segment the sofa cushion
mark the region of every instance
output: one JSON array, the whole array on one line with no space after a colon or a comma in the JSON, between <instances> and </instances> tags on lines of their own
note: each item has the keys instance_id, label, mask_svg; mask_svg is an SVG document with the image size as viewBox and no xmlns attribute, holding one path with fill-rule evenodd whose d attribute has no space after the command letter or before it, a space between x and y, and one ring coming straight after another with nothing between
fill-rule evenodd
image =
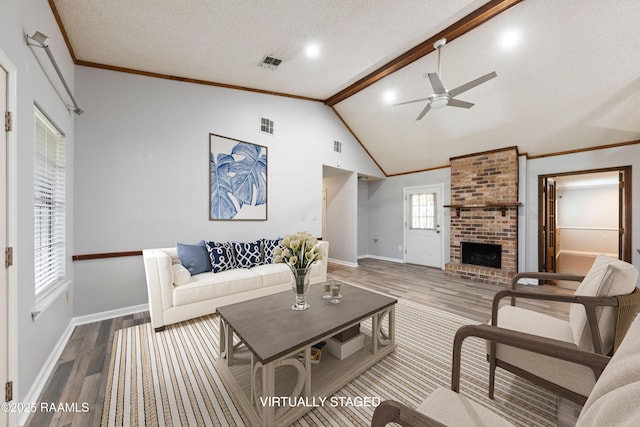
<instances>
[{"instance_id":1,"label":"sofa cushion","mask_svg":"<svg viewBox=\"0 0 640 427\"><path fill-rule=\"evenodd\" d=\"M227 242L222 243L210 242L206 242L206 246L208 250L213 272L216 273L236 268L237 265L232 245Z\"/></svg>"},{"instance_id":2,"label":"sofa cushion","mask_svg":"<svg viewBox=\"0 0 640 427\"><path fill-rule=\"evenodd\" d=\"M210 272L204 273L191 277L188 283L174 288L173 295L173 301L175 306L183 305L193 303L224 296L253 290L261 288L261 276L246 269L234 269L216 273Z\"/></svg>"},{"instance_id":3,"label":"sofa cushion","mask_svg":"<svg viewBox=\"0 0 640 427\"><path fill-rule=\"evenodd\" d=\"M262 276L262 287L266 288L267 287L290 283L293 277L290 269L285 263L278 263L276 264L268 264L257 266L250 269L252 271Z\"/></svg>"},{"instance_id":4,"label":"sofa cushion","mask_svg":"<svg viewBox=\"0 0 640 427\"><path fill-rule=\"evenodd\" d=\"M263 264L263 255L261 241L256 241L254 242L233 242L232 244L235 254L236 263L238 268L249 268Z\"/></svg>"},{"instance_id":5,"label":"sofa cushion","mask_svg":"<svg viewBox=\"0 0 640 427\"><path fill-rule=\"evenodd\" d=\"M191 279L191 275L187 269L181 264L171 264L171 268L173 275L173 281L174 285L179 286L187 283Z\"/></svg>"},{"instance_id":6,"label":"sofa cushion","mask_svg":"<svg viewBox=\"0 0 640 427\"><path fill-rule=\"evenodd\" d=\"M269 264L273 263L274 251L279 244L282 239L278 238L276 239L262 239L263 249L264 256L263 261L264 264Z\"/></svg>"},{"instance_id":7,"label":"sofa cushion","mask_svg":"<svg viewBox=\"0 0 640 427\"><path fill-rule=\"evenodd\" d=\"M497 358L549 381L558 384L584 396L588 396L595 383L595 377L592 370L584 366L561 360L552 357L534 353L502 344L497 344L496 351ZM550 338L574 344L572 331L569 322L538 312L515 306L506 305L500 308L498 312L498 326L517 331ZM487 341L487 353L491 342Z\"/></svg>"},{"instance_id":8,"label":"sofa cushion","mask_svg":"<svg viewBox=\"0 0 640 427\"><path fill-rule=\"evenodd\" d=\"M435 390L424 402L417 407L417 411L426 415L447 426L458 427L476 426L479 427L505 427L514 425L487 408L458 393L446 388L440 387Z\"/></svg>"},{"instance_id":9,"label":"sofa cushion","mask_svg":"<svg viewBox=\"0 0 640 427\"><path fill-rule=\"evenodd\" d=\"M594 296L613 296L630 294L634 289L637 281L638 271L633 265L614 258L603 255L599 255L580 285L575 291L575 295ZM570 321L575 343L582 348L588 351L593 351L591 336L584 307L579 304L572 304L570 310ZM603 351L606 355L613 346L615 317L616 309L612 307L596 308L596 315L603 344Z\"/></svg>"},{"instance_id":10,"label":"sofa cushion","mask_svg":"<svg viewBox=\"0 0 640 427\"><path fill-rule=\"evenodd\" d=\"M207 248L204 241L202 241L197 244L187 244L177 243L176 247L180 262L189 272L192 275L198 274L207 271L211 271L212 267Z\"/></svg>"}]
</instances>

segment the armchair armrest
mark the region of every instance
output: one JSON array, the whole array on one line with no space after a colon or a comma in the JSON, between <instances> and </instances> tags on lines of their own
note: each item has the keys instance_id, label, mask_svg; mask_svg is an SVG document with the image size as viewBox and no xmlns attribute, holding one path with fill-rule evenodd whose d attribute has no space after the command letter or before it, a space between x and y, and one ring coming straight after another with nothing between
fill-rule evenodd
<instances>
[{"instance_id":1,"label":"armchair armrest","mask_svg":"<svg viewBox=\"0 0 640 427\"><path fill-rule=\"evenodd\" d=\"M389 423L394 422L406 427L445 427L443 424L399 402L391 400L387 400L380 403L374 412L371 424L371 427L384 427Z\"/></svg>"},{"instance_id":2,"label":"armchair armrest","mask_svg":"<svg viewBox=\"0 0 640 427\"><path fill-rule=\"evenodd\" d=\"M515 305L515 298L522 298L572 303L584 305L595 353L603 353L602 345L602 341L596 315L596 307L601 306L618 306L619 302L618 297L571 295L560 295L526 291L508 290L504 290L496 293L493 300L492 307L491 325L498 326L498 312L500 300L507 297L511 297L511 305Z\"/></svg>"},{"instance_id":3,"label":"armchair armrest","mask_svg":"<svg viewBox=\"0 0 640 427\"><path fill-rule=\"evenodd\" d=\"M596 378L599 377L611 358L607 356L583 350L576 346L562 341L488 325L465 325L458 329L454 338L451 389L459 393L460 381L461 353L462 344L467 337L476 337L529 351L586 366L592 369Z\"/></svg>"},{"instance_id":4,"label":"armchair armrest","mask_svg":"<svg viewBox=\"0 0 640 427\"><path fill-rule=\"evenodd\" d=\"M578 275L566 273L540 272L523 272L518 274L513 277L511 285L511 289L514 290L516 287L518 281L523 278L533 278L541 280L564 280L582 282L585 276Z\"/></svg>"}]
</instances>

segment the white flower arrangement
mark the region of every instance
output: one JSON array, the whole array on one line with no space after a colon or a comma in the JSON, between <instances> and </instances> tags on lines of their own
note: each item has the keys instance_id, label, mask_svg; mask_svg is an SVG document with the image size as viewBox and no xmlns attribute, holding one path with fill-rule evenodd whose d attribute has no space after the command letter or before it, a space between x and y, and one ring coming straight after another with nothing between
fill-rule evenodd
<instances>
[{"instance_id":1,"label":"white flower arrangement","mask_svg":"<svg viewBox=\"0 0 640 427\"><path fill-rule=\"evenodd\" d=\"M314 261L322 259L317 239L307 232L299 232L293 235L287 235L274 250L274 262L287 264L293 271L303 269L306 273Z\"/></svg>"}]
</instances>

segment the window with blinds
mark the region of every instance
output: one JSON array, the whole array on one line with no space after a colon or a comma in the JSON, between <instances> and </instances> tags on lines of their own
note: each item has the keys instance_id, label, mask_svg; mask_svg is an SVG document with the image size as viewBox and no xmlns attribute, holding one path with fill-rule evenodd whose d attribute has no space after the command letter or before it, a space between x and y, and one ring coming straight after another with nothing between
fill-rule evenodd
<instances>
[{"instance_id":1,"label":"window with blinds","mask_svg":"<svg viewBox=\"0 0 640 427\"><path fill-rule=\"evenodd\" d=\"M410 195L410 214L411 218L410 225L410 229L435 229L435 217L436 213L435 206L435 193L424 193L420 194L414 194Z\"/></svg>"},{"instance_id":2,"label":"window with blinds","mask_svg":"<svg viewBox=\"0 0 640 427\"><path fill-rule=\"evenodd\" d=\"M66 276L65 255L65 148L64 137L40 110L36 109L35 114L35 154L34 177L34 217L35 251L34 255L35 271L35 292L37 296L51 286L64 280Z\"/></svg>"}]
</instances>

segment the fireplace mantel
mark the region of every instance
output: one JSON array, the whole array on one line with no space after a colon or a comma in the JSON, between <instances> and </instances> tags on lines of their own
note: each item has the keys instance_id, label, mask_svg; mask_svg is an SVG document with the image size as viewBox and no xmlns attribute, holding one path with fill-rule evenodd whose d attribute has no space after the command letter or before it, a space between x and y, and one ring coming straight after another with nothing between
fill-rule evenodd
<instances>
[{"instance_id":1,"label":"fireplace mantel","mask_svg":"<svg viewBox=\"0 0 640 427\"><path fill-rule=\"evenodd\" d=\"M465 204L461 204L443 205L444 207L451 208L456 210L456 216L460 216L461 209L471 209L490 208L494 208L502 210L502 216L505 216L507 209L511 207L518 207L523 204L520 202L514 202L510 203L502 202L497 203L479 203L477 204L473 203Z\"/></svg>"}]
</instances>

